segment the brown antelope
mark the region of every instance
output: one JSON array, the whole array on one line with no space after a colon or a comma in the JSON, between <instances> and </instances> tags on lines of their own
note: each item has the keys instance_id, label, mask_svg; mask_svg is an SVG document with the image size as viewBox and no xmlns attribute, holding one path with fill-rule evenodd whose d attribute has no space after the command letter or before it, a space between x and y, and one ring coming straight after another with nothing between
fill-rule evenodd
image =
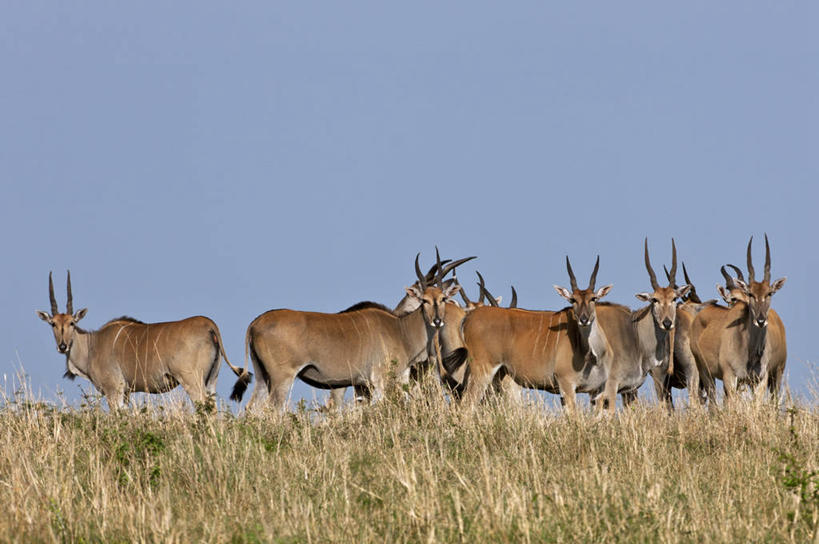
<instances>
[{"instance_id":1,"label":"brown antelope","mask_svg":"<svg viewBox=\"0 0 819 544\"><path fill-rule=\"evenodd\" d=\"M479 297L477 301L470 301L462 285L460 293L465 305L462 309L457 305L450 309L452 316L449 321L450 326L442 330L438 337L442 360L440 372L442 382L449 388L455 398L460 398L463 392L465 381L467 351L464 345L461 330L461 324L466 315L474 309L485 305L484 298L486 298L489 304L497 307L501 301L501 297L495 297L487 290L483 276L476 271L478 277ZM504 376L500 376L499 384L495 383L508 397L519 397L520 389L515 383ZM512 286L513 297L509 307L515 309L517 302L517 296L516 292Z\"/></svg>"},{"instance_id":2,"label":"brown antelope","mask_svg":"<svg viewBox=\"0 0 819 544\"><path fill-rule=\"evenodd\" d=\"M449 259L441 260L440 255L436 246L436 264L431 267L424 277L425 283L430 284L436 281L439 275L443 278L451 272L455 275L455 269L462 264L476 258L475 256L459 259L453 262ZM374 307L390 312L399 317L415 310L418 306L407 293L392 310L378 303L368 301L356 304L339 313L344 313ZM454 301L448 300L448 315L452 314L448 320L452 326L439 331L439 337L453 330L458 331L463 316L458 314L462 311ZM340 408L343 404L346 387L331 388L327 404L328 408ZM435 354L431 352L432 364L427 360L416 363L413 368L416 374L425 372L430 366L435 366ZM369 399L369 392L365 386L361 385L355 388L355 401L364 401ZM443 286L447 288L453 283L457 283L457 279L453 278L443 282ZM417 279L413 286L420 286Z\"/></svg>"},{"instance_id":3,"label":"brown antelope","mask_svg":"<svg viewBox=\"0 0 819 544\"><path fill-rule=\"evenodd\" d=\"M773 309L769 308L768 313L770 322L775 325L769 330L777 335L774 344L780 348L780 356L774 359L768 369L769 380L773 377L773 381L768 382L769 391L776 400L781 388L781 383L784 373L786 361L786 347L784 326L777 312ZM730 282L726 276L726 288L730 297L726 300L732 307L738 300L749 304L749 293L744 290L738 285L736 281ZM741 270L736 265L728 264L727 266L733 269L737 273L737 277L742 283L746 283ZM766 235L766 264L769 268L770 261L769 254L770 253ZM726 293L721 293L724 299ZM727 275L723 272L723 276Z\"/></svg>"},{"instance_id":4,"label":"brown antelope","mask_svg":"<svg viewBox=\"0 0 819 544\"><path fill-rule=\"evenodd\" d=\"M690 279L684 261L682 265L685 283L690 287L689 291L680 299L682 303L690 303L698 305L709 304L715 300L710 300L703 303L696 291L696 288ZM664 272L668 281L672 283L672 276L668 269L663 265Z\"/></svg>"},{"instance_id":5,"label":"brown antelope","mask_svg":"<svg viewBox=\"0 0 819 544\"><path fill-rule=\"evenodd\" d=\"M721 267L720 271L726 281L725 286L716 283L718 292L725 302L732 307L737 301L741 301L747 304L749 300L744 290L739 286L731 275L726 271L726 266L731 268L737 273L737 278L743 282L746 281L740 268L732 264L728 264Z\"/></svg>"},{"instance_id":6,"label":"brown antelope","mask_svg":"<svg viewBox=\"0 0 819 544\"><path fill-rule=\"evenodd\" d=\"M111 409L119 408L132 392L163 393L171 390L181 384L192 401L205 403L214 395L221 357L239 378L230 399L238 400L251 379L251 374L232 365L226 356L218 327L211 319L201 316L193 317L178 321L159 323L144 323L128 317L117 318L106 323L97 331L84 331L77 324L87 313L85 307L74 314L70 277L68 273L66 313L59 313L50 272L49 277L49 294L52 312L37 311L37 315L52 327L58 352L66 355L66 371L64 376L73 379L78 375L87 379L105 396Z\"/></svg>"},{"instance_id":7,"label":"brown antelope","mask_svg":"<svg viewBox=\"0 0 819 544\"><path fill-rule=\"evenodd\" d=\"M476 405L495 374L502 368L519 385L560 394L568 412L575 412L577 392L596 393L602 392L615 357L624 350L619 344L621 340L634 339L632 334L621 334L621 330L611 327L613 333L610 338L599 323L602 314L622 314L621 322L630 328L630 311L625 307L597 302L611 290L611 284L595 291L595 280L599 265L599 257L586 290L579 290L567 256L567 265L572 291L555 285L559 294L571 302L571 306L558 311L534 311L486 306L474 309L464 320L462 327L464 342L468 352L468 367L464 400L470 406Z\"/></svg>"},{"instance_id":8,"label":"brown antelope","mask_svg":"<svg viewBox=\"0 0 819 544\"><path fill-rule=\"evenodd\" d=\"M415 267L419 285L406 288L409 297L416 300L416 309L401 316L376 308L368 308L340 314L329 314L288 310L273 310L260 315L249 325L245 339L246 357L250 356L258 377L249 408L255 407L265 395L276 408L284 411L294 379L298 377L312 386L325 389L363 385L372 390L374 400L381 399L389 373L394 372L401 382L407 382L412 365L427 359L431 337L446 324L449 305L447 301L461 288L456 284L445 285L439 268L437 285L428 286L415 258Z\"/></svg>"},{"instance_id":9,"label":"brown antelope","mask_svg":"<svg viewBox=\"0 0 819 544\"><path fill-rule=\"evenodd\" d=\"M448 262L448 260L440 261L440 264L433 265L424 277L426 284L431 284L439 277L444 278L457 267L464 263L477 258L474 256L460 259L453 262ZM398 316L402 316L415 310L421 304L418 300L407 293L399 302L392 312ZM447 290L452 284L457 282L453 278L443 281L442 287ZM417 287L421 284L417 280L412 287ZM436 246L436 256L439 260L438 250Z\"/></svg>"},{"instance_id":10,"label":"brown antelope","mask_svg":"<svg viewBox=\"0 0 819 544\"><path fill-rule=\"evenodd\" d=\"M784 325L776 312L770 308L772 295L784 285L786 278L782 278L770 283L770 249L766 234L766 255L763 281L756 282L751 253L753 237L749 241L747 249L748 281L726 278L727 286L726 293L720 290L721 294L733 302L733 306L727 308L715 305L704 308L695 318L692 328L692 346L703 385L710 402L715 402L716 392L715 379L722 379L726 402L731 400L740 384L749 384L754 390L754 397L760 399L766 385L771 396L777 400L787 358L787 351ZM737 297L732 294L738 287L743 294Z\"/></svg>"}]
</instances>

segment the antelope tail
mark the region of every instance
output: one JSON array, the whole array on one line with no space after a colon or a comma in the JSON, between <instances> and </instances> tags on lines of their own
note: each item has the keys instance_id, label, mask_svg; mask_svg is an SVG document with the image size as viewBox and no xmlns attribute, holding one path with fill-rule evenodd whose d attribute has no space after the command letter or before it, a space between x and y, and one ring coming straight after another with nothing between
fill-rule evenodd
<instances>
[{"instance_id":1,"label":"antelope tail","mask_svg":"<svg viewBox=\"0 0 819 544\"><path fill-rule=\"evenodd\" d=\"M247 367L247 359L245 364L245 368L241 369L233 365L229 360L225 352L220 332L217 327L213 332L214 340L218 345L222 357L230 368L238 377L238 379L233 388L230 399L237 402L241 400L242 396L250 383L252 379L252 373L248 372Z\"/></svg>"}]
</instances>

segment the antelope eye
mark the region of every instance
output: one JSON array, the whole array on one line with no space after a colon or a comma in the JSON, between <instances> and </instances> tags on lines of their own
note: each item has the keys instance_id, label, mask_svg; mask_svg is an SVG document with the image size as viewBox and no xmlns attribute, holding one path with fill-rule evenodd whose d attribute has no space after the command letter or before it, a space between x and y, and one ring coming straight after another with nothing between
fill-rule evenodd
<instances>
[{"instance_id":1,"label":"antelope eye","mask_svg":"<svg viewBox=\"0 0 819 544\"><path fill-rule=\"evenodd\" d=\"M656 298L652 297L651 300L652 303L655 304L659 303L659 300Z\"/></svg>"},{"instance_id":2,"label":"antelope eye","mask_svg":"<svg viewBox=\"0 0 819 544\"><path fill-rule=\"evenodd\" d=\"M569 299L569 302L573 304L577 303L576 302L576 299L573 297Z\"/></svg>"},{"instance_id":3,"label":"antelope eye","mask_svg":"<svg viewBox=\"0 0 819 544\"><path fill-rule=\"evenodd\" d=\"M592 297L591 297L590 301L592 302L596 302L598 300L596 296Z\"/></svg>"}]
</instances>

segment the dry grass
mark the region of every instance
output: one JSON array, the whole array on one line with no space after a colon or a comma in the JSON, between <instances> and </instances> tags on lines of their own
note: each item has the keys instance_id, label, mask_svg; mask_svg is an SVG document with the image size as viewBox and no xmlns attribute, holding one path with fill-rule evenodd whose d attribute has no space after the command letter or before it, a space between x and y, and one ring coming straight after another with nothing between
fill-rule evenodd
<instances>
[{"instance_id":1,"label":"dry grass","mask_svg":"<svg viewBox=\"0 0 819 544\"><path fill-rule=\"evenodd\" d=\"M449 405L437 394L406 401L398 394L373 407L356 408L328 417L303 408L284 417L235 417L227 411L205 416L180 407L138 409L112 415L97 407L59 409L20 398L8 399L0 414L0 540L63 541L235 542L542 541L753 541L816 542L819 513L819 412L815 399L786 413L742 404L733 409L669 415L656 406L637 406L611 418L586 415L571 419L537 405L516 406L495 400L471 415Z\"/></svg>"}]
</instances>

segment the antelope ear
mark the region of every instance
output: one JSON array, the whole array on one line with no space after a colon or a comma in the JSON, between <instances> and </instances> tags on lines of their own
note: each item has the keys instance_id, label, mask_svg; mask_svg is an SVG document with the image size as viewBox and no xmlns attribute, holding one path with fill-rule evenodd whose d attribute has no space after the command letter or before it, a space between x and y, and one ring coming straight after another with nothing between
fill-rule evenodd
<instances>
[{"instance_id":1,"label":"antelope ear","mask_svg":"<svg viewBox=\"0 0 819 544\"><path fill-rule=\"evenodd\" d=\"M36 313L39 318L44 321L50 324L52 323L52 317L51 315L44 311L37 310Z\"/></svg>"},{"instance_id":2,"label":"antelope ear","mask_svg":"<svg viewBox=\"0 0 819 544\"><path fill-rule=\"evenodd\" d=\"M729 289L720 284L716 284L717 291L725 302L730 304L733 300L732 296Z\"/></svg>"},{"instance_id":3,"label":"antelope ear","mask_svg":"<svg viewBox=\"0 0 819 544\"><path fill-rule=\"evenodd\" d=\"M734 281L738 287L747 293L749 290L748 286L744 281L737 278L735 278Z\"/></svg>"},{"instance_id":4,"label":"antelope ear","mask_svg":"<svg viewBox=\"0 0 819 544\"><path fill-rule=\"evenodd\" d=\"M648 293L636 293L635 296L637 299L646 302L651 302L652 296L652 294Z\"/></svg>"},{"instance_id":5,"label":"antelope ear","mask_svg":"<svg viewBox=\"0 0 819 544\"><path fill-rule=\"evenodd\" d=\"M603 297L608 294L613 287L613 284L609 284L601 288L596 292L595 296L599 299Z\"/></svg>"},{"instance_id":6,"label":"antelope ear","mask_svg":"<svg viewBox=\"0 0 819 544\"><path fill-rule=\"evenodd\" d=\"M691 286L690 284L686 284L676 290L676 295L677 297L682 298L691 290Z\"/></svg>"},{"instance_id":7,"label":"antelope ear","mask_svg":"<svg viewBox=\"0 0 819 544\"><path fill-rule=\"evenodd\" d=\"M782 287L783 287L785 283L787 278L783 277L773 282L771 286L771 294L775 293L777 291Z\"/></svg>"},{"instance_id":8,"label":"antelope ear","mask_svg":"<svg viewBox=\"0 0 819 544\"><path fill-rule=\"evenodd\" d=\"M498 305L500 305L502 301L502 296L497 296L499 297L495 297L495 300Z\"/></svg>"},{"instance_id":9,"label":"antelope ear","mask_svg":"<svg viewBox=\"0 0 819 544\"><path fill-rule=\"evenodd\" d=\"M453 282L449 286L445 286L443 293L445 298L451 298L460 291L461 287L458 283Z\"/></svg>"},{"instance_id":10,"label":"antelope ear","mask_svg":"<svg viewBox=\"0 0 819 544\"><path fill-rule=\"evenodd\" d=\"M572 293L570 291L563 287L557 285L553 285L554 289L558 292L557 293L568 301L570 301L572 297Z\"/></svg>"},{"instance_id":11,"label":"antelope ear","mask_svg":"<svg viewBox=\"0 0 819 544\"><path fill-rule=\"evenodd\" d=\"M84 318L87 313L87 308L83 308L74 314L73 318L75 322L77 322Z\"/></svg>"},{"instance_id":12,"label":"antelope ear","mask_svg":"<svg viewBox=\"0 0 819 544\"><path fill-rule=\"evenodd\" d=\"M418 286L414 285L405 288L405 289L409 297L419 300L422 299L423 294Z\"/></svg>"}]
</instances>

